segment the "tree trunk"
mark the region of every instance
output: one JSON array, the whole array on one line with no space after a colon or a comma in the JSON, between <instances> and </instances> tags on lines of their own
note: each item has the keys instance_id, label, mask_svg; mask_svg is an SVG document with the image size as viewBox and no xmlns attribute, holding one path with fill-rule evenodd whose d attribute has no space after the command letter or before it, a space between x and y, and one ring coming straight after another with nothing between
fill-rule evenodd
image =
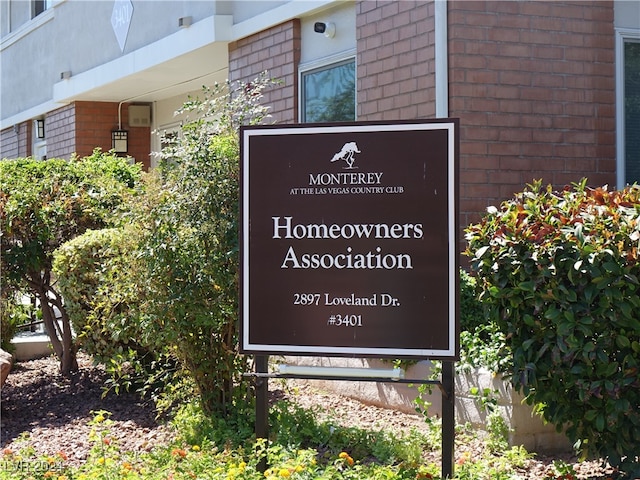
<instances>
[{"instance_id":1,"label":"tree trunk","mask_svg":"<svg viewBox=\"0 0 640 480\"><path fill-rule=\"evenodd\" d=\"M41 285L37 292L43 317L43 322L53 348L54 352L60 361L60 371L63 376L68 377L74 372L78 370L76 351L73 341L70 320L59 295L53 288L47 285ZM61 313L60 323L56 318L54 311L54 305Z\"/></svg>"},{"instance_id":2,"label":"tree trunk","mask_svg":"<svg viewBox=\"0 0 640 480\"><path fill-rule=\"evenodd\" d=\"M59 327L56 323L55 315L51 306L48 301L45 288L38 295L38 297L42 313L45 329L49 337L55 354L61 360L63 357L64 352L62 343L58 334Z\"/></svg>"}]
</instances>

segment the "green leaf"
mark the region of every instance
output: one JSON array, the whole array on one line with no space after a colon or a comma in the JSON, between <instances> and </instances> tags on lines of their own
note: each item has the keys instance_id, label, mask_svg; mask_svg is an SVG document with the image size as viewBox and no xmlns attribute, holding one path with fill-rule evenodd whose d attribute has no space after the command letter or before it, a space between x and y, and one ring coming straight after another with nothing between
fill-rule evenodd
<instances>
[{"instance_id":1,"label":"green leaf","mask_svg":"<svg viewBox=\"0 0 640 480\"><path fill-rule=\"evenodd\" d=\"M618 335L616 338L616 343L619 348L623 349L628 348L631 344L630 340L625 336L623 335Z\"/></svg>"},{"instance_id":2,"label":"green leaf","mask_svg":"<svg viewBox=\"0 0 640 480\"><path fill-rule=\"evenodd\" d=\"M632 306L625 302L619 302L617 306L621 311L624 316L628 318L632 318L633 316L633 310Z\"/></svg>"},{"instance_id":3,"label":"green leaf","mask_svg":"<svg viewBox=\"0 0 640 480\"><path fill-rule=\"evenodd\" d=\"M619 274L621 270L619 264L611 261L608 261L603 264L604 269L609 273L618 274Z\"/></svg>"},{"instance_id":4,"label":"green leaf","mask_svg":"<svg viewBox=\"0 0 640 480\"><path fill-rule=\"evenodd\" d=\"M531 338L526 340L522 343L522 349L526 351L527 350L529 350L536 340L535 338Z\"/></svg>"},{"instance_id":5,"label":"green leaf","mask_svg":"<svg viewBox=\"0 0 640 480\"><path fill-rule=\"evenodd\" d=\"M529 292L533 292L535 289L535 281L523 281L518 284L518 288L521 290Z\"/></svg>"},{"instance_id":6,"label":"green leaf","mask_svg":"<svg viewBox=\"0 0 640 480\"><path fill-rule=\"evenodd\" d=\"M595 417L594 425L595 425L596 430L601 432L604 430L605 426L605 419L604 414L600 413Z\"/></svg>"}]
</instances>

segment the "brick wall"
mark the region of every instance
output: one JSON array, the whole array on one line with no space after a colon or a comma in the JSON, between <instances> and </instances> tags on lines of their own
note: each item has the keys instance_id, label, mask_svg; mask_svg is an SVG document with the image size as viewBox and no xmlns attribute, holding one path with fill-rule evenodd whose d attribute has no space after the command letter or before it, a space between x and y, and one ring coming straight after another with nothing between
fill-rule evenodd
<instances>
[{"instance_id":1,"label":"brick wall","mask_svg":"<svg viewBox=\"0 0 640 480\"><path fill-rule=\"evenodd\" d=\"M96 147L100 147L103 151L109 151L112 147L111 131L120 128L128 131L128 155L132 157L146 169L150 168L150 140L151 132L149 127L128 127L128 110L129 104L122 104L119 109L119 103L101 102L76 102L76 153L80 156L90 155ZM120 108L120 117L118 112Z\"/></svg>"},{"instance_id":2,"label":"brick wall","mask_svg":"<svg viewBox=\"0 0 640 480\"><path fill-rule=\"evenodd\" d=\"M76 149L75 122L75 104L70 104L50 112L46 115L45 122L47 149L47 158L70 158L72 154Z\"/></svg>"},{"instance_id":3,"label":"brick wall","mask_svg":"<svg viewBox=\"0 0 640 480\"><path fill-rule=\"evenodd\" d=\"M111 131L118 128L118 104L109 102L91 102L79 101L49 113L46 118L47 138L47 158L69 158L74 152L81 157L90 155L97 146L106 152L112 148ZM123 129L128 130L128 154L144 165L144 169L148 169L150 165L150 127L144 127L128 128L128 104L123 104L121 108L121 125Z\"/></svg>"},{"instance_id":4,"label":"brick wall","mask_svg":"<svg viewBox=\"0 0 640 480\"><path fill-rule=\"evenodd\" d=\"M574 1L570 2L513 2L457 1L448 3L450 116L461 118L461 222L463 226L476 221L488 205L497 204L536 178L559 187L587 176L591 185L615 184L615 106L613 2Z\"/></svg>"},{"instance_id":5,"label":"brick wall","mask_svg":"<svg viewBox=\"0 0 640 480\"><path fill-rule=\"evenodd\" d=\"M23 122L17 126L18 132L12 127L5 129L0 132L0 159L5 158L12 158L27 157L31 155L31 144L32 126L31 122Z\"/></svg>"},{"instance_id":6,"label":"brick wall","mask_svg":"<svg viewBox=\"0 0 640 480\"><path fill-rule=\"evenodd\" d=\"M30 157L33 153L31 150L33 123L31 122L23 122L16 126L17 131L12 127L4 129L0 134L0 158L17 158Z\"/></svg>"},{"instance_id":7,"label":"brick wall","mask_svg":"<svg viewBox=\"0 0 640 480\"><path fill-rule=\"evenodd\" d=\"M357 75L357 116L359 120L392 120L430 118L435 116L435 44L434 1L373 1L365 0L356 3Z\"/></svg>"},{"instance_id":8,"label":"brick wall","mask_svg":"<svg viewBox=\"0 0 640 480\"><path fill-rule=\"evenodd\" d=\"M229 80L234 81L250 81L255 78L263 71L268 71L270 77L282 80L282 85L271 87L265 91L263 104L271 106L270 114L277 123L295 123L298 119L298 101L297 72L300 59L300 21L295 19L230 44L229 49Z\"/></svg>"},{"instance_id":9,"label":"brick wall","mask_svg":"<svg viewBox=\"0 0 640 480\"><path fill-rule=\"evenodd\" d=\"M75 120L76 142L76 153L80 156L86 156L91 154L96 147L100 147L104 152L112 149L111 131L118 129L118 104L109 102L83 102L75 102L76 111ZM121 108L121 125L123 130L129 130L129 136L132 132L127 127L127 105L123 104Z\"/></svg>"}]
</instances>

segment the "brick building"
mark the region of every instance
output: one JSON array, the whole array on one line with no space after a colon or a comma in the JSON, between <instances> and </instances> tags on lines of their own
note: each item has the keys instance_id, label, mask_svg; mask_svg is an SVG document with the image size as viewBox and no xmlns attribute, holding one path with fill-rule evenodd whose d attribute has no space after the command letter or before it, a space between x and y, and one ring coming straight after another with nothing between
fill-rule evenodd
<instances>
[{"instance_id":1,"label":"brick building","mask_svg":"<svg viewBox=\"0 0 640 480\"><path fill-rule=\"evenodd\" d=\"M112 149L114 132L127 131L126 153L149 168L154 164L150 153L161 148L158 132L172 131L181 120L173 114L190 94L197 94L201 86L224 80L250 80L264 70L284 81L265 95L275 120L282 123L342 120L405 120L441 117L459 117L461 127L460 226L476 220L484 208L510 196L535 178L559 186L587 177L592 185L620 186L640 180L640 3L627 1L368 1L194 1L116 0L88 2L69 0L0 0L1 110L0 157L36 156L69 158L74 153L87 156L94 148Z\"/></svg>"}]
</instances>

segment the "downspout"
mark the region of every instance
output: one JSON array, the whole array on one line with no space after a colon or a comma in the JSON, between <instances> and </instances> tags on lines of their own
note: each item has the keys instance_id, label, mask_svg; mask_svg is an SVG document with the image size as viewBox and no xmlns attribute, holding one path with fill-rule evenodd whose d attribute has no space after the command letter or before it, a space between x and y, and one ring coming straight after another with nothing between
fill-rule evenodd
<instances>
[{"instance_id":1,"label":"downspout","mask_svg":"<svg viewBox=\"0 0 640 480\"><path fill-rule=\"evenodd\" d=\"M435 86L436 97L435 100L436 118L446 118L449 116L448 101L448 53L447 12L447 0L434 0L435 8Z\"/></svg>"}]
</instances>

